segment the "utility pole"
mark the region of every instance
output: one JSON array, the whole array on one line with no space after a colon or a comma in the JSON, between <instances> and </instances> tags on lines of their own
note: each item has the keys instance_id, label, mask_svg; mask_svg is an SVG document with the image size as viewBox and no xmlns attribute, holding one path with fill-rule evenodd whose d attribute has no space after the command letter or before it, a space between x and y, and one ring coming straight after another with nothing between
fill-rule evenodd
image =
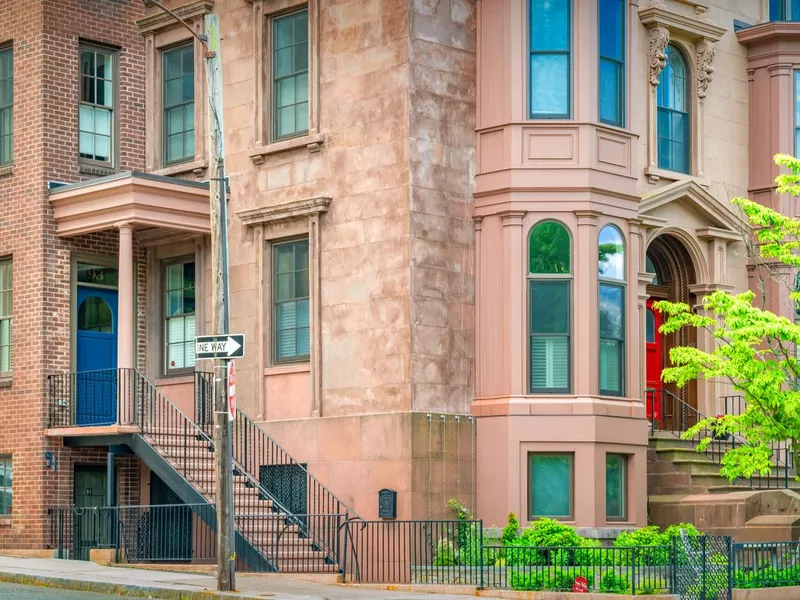
<instances>
[{"instance_id":1,"label":"utility pole","mask_svg":"<svg viewBox=\"0 0 800 600\"><path fill-rule=\"evenodd\" d=\"M204 17L205 35L198 35L191 26L163 4L163 0L149 0L177 21L199 41L204 50L208 98L209 170L212 271L212 334L226 336L229 332L229 297L226 186L224 162L224 139L219 15L209 13ZM229 418L227 381L228 359L214 359L213 411L215 462L215 498L217 509L217 545L218 567L217 586L220 591L235 591L235 537L233 485L232 426Z\"/></svg>"},{"instance_id":2,"label":"utility pole","mask_svg":"<svg viewBox=\"0 0 800 600\"><path fill-rule=\"evenodd\" d=\"M205 17L205 34L207 39L206 60L206 73L208 85L208 110L211 223L212 286L213 305L212 312L212 335L225 335L229 334L229 307L226 187L224 160L224 139L219 15L208 13ZM227 376L228 359L214 359L214 433L217 518L217 550L218 562L217 585L219 591L233 591L235 587L235 544L231 421L228 417Z\"/></svg>"}]
</instances>

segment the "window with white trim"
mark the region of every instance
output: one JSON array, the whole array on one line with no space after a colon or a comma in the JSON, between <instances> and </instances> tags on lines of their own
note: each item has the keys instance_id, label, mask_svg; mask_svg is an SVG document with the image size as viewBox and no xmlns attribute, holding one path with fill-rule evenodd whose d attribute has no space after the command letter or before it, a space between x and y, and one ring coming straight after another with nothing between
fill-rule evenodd
<instances>
[{"instance_id":1,"label":"window with white trim","mask_svg":"<svg viewBox=\"0 0 800 600\"><path fill-rule=\"evenodd\" d=\"M196 333L196 284L195 263L193 259L166 264L164 283L164 318L165 374L175 374L192 370L195 365L194 340Z\"/></svg>"},{"instance_id":2,"label":"window with white trim","mask_svg":"<svg viewBox=\"0 0 800 600\"><path fill-rule=\"evenodd\" d=\"M107 165L111 165L114 159L115 103L116 88L115 65L117 53L113 50L81 45L80 50L80 95L79 118L79 155L81 160Z\"/></svg>"}]
</instances>

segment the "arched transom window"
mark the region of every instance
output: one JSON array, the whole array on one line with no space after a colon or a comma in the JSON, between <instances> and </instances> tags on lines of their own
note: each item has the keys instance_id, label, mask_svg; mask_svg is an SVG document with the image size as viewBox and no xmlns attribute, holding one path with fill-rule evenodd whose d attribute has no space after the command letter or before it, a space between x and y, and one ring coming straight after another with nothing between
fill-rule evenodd
<instances>
[{"instance_id":1,"label":"arched transom window","mask_svg":"<svg viewBox=\"0 0 800 600\"><path fill-rule=\"evenodd\" d=\"M599 312L599 394L620 396L624 394L625 332L625 246L623 237L619 229L612 225L607 225L601 229L598 242Z\"/></svg>"},{"instance_id":2,"label":"arched transom window","mask_svg":"<svg viewBox=\"0 0 800 600\"><path fill-rule=\"evenodd\" d=\"M571 389L570 361L571 351L570 333L571 295L571 241L567 229L560 223L548 221L535 225L530 233L528 270L529 288L529 387L530 393L569 393Z\"/></svg>"}]
</instances>

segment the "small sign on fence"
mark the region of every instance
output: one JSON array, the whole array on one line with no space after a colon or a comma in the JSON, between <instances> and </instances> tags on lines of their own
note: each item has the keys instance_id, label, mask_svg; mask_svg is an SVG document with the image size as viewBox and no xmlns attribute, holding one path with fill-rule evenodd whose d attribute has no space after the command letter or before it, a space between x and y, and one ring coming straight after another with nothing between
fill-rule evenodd
<instances>
[{"instance_id":1,"label":"small sign on fence","mask_svg":"<svg viewBox=\"0 0 800 600\"><path fill-rule=\"evenodd\" d=\"M588 580L584 577L580 576L575 578L573 587L572 591L578 593L588 593Z\"/></svg>"}]
</instances>

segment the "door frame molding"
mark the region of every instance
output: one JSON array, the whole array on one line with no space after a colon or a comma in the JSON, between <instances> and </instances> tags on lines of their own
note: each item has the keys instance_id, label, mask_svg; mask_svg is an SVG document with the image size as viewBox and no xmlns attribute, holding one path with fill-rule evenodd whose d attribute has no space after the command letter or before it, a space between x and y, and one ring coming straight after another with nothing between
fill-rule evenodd
<instances>
[{"instance_id":1,"label":"door frame molding","mask_svg":"<svg viewBox=\"0 0 800 600\"><path fill-rule=\"evenodd\" d=\"M77 292L78 288L77 277L77 263L92 263L104 266L119 268L118 256L73 252L70 258L70 302L70 313L69 318L70 326L70 372L75 372L77 364ZM133 307L133 314L136 321L134 325L134 348L138 348L138 288L137 281L138 265L135 259L133 265L133 292L134 296ZM119 289L109 286L95 286L101 289ZM135 362L139 355L135 354ZM84 287L96 287L90 285Z\"/></svg>"}]
</instances>

